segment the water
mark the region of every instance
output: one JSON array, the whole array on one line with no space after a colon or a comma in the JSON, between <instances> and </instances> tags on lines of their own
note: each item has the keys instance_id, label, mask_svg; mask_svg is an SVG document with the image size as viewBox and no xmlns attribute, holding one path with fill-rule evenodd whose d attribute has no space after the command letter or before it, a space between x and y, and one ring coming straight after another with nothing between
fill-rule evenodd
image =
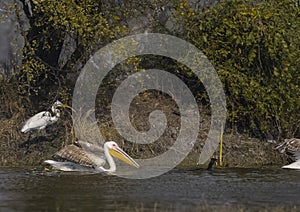
<instances>
[{"instance_id":1,"label":"water","mask_svg":"<svg viewBox=\"0 0 300 212\"><path fill-rule=\"evenodd\" d=\"M131 180L120 178L116 176L108 176L101 174L89 174L65 173L39 170L21 169L12 169L0 168L0 211L92 211L96 210L129 211L145 211L149 210L178 211L198 211L199 209L215 207L224 208L224 206L252 209L271 207L295 208L299 211L300 203L300 171L294 170L270 169L215 169L211 172L203 170L192 171L184 169L176 169L159 177L143 180Z\"/></svg>"}]
</instances>

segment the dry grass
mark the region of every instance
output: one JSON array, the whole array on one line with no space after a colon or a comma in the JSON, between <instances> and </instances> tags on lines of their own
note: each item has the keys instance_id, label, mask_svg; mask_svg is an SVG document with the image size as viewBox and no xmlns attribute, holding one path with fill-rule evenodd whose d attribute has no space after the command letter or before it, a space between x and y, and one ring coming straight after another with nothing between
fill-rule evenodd
<instances>
[{"instance_id":1,"label":"dry grass","mask_svg":"<svg viewBox=\"0 0 300 212\"><path fill-rule=\"evenodd\" d=\"M72 115L75 135L76 139L96 144L103 143L104 141L103 137L101 136L100 131L98 124L96 120L93 120L92 116L94 112L94 110L88 110L86 113L81 110L74 112L73 117Z\"/></svg>"},{"instance_id":2,"label":"dry grass","mask_svg":"<svg viewBox=\"0 0 300 212\"><path fill-rule=\"evenodd\" d=\"M26 108L33 110L29 105L28 100L24 97L18 95L16 85L3 82L0 82L0 158L0 166L9 166L32 165L36 165L45 159L50 158L53 153L58 150L61 145L64 136L59 128L62 124L60 122L48 128L39 134L32 132L24 134L20 131L26 119L28 118ZM44 136L45 131L50 131L52 135L48 136ZM68 131L70 130L66 129L64 130Z\"/></svg>"},{"instance_id":3,"label":"dry grass","mask_svg":"<svg viewBox=\"0 0 300 212\"><path fill-rule=\"evenodd\" d=\"M22 136L19 130L21 128L25 115L25 109L22 104L20 97L16 94L14 86L3 83L0 86L0 97L1 101L0 108L1 113L0 114L0 150L1 154L0 160L0 164L5 164L13 162L16 157L17 159L17 151L20 139L22 141Z\"/></svg>"}]
</instances>

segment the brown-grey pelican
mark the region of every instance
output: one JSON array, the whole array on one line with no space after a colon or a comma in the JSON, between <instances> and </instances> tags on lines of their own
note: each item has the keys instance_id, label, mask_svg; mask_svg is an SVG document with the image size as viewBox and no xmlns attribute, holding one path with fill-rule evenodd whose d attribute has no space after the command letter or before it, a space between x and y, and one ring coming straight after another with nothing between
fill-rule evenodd
<instances>
[{"instance_id":1,"label":"brown-grey pelican","mask_svg":"<svg viewBox=\"0 0 300 212\"><path fill-rule=\"evenodd\" d=\"M78 141L77 144L72 144L65 147L56 153L54 156L68 161L66 162L62 162L51 160L47 160L43 162L49 164L56 169L63 171L84 171L101 172L105 172L112 173L116 171L116 165L114 161L113 157L117 158L134 167L139 168L139 165L126 153L118 146L116 142L112 141L106 142L104 143L103 148L97 145L85 142L86 141ZM109 167L107 168L103 168L107 160Z\"/></svg>"},{"instance_id":2,"label":"brown-grey pelican","mask_svg":"<svg viewBox=\"0 0 300 212\"><path fill-rule=\"evenodd\" d=\"M296 160L296 161L288 165L283 166L282 168L296 169L300 169L300 139L296 138L292 138L290 139L285 139L283 143L279 144L276 148L279 152L284 153L295 158Z\"/></svg>"}]
</instances>

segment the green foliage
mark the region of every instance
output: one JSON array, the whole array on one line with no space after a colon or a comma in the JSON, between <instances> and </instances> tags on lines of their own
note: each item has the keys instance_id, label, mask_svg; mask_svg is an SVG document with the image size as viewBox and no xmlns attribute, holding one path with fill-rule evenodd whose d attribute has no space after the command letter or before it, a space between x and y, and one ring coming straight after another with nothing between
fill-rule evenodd
<instances>
[{"instance_id":1,"label":"green foliage","mask_svg":"<svg viewBox=\"0 0 300 212\"><path fill-rule=\"evenodd\" d=\"M265 134L269 133L279 136L292 136L299 133L300 119L299 115L300 107L299 88L300 68L300 41L299 37L300 31L300 9L293 0L254 1L229 0L231 1L221 1L215 6L206 9L192 10L189 4L183 4L177 11L178 20L183 20L187 38L200 49L204 52L216 69L223 83L227 98L228 112L228 120L232 125L241 129L250 128L254 131L258 129Z\"/></svg>"},{"instance_id":2,"label":"green foliage","mask_svg":"<svg viewBox=\"0 0 300 212\"><path fill-rule=\"evenodd\" d=\"M64 98L66 101L71 94L70 89L74 82L70 82L68 79L68 73L75 74L81 68L80 64L84 64L94 52L104 45L119 37L123 36L128 33L127 25L121 23L121 19L118 14L123 14L121 10L109 4L98 1L88 0L82 1L64 0L60 1L44 0L35 0L33 3L33 16L31 19L31 29L26 35L26 43L23 52L23 61L21 69L17 76L19 83L19 93L23 95L38 99L39 101L47 99ZM70 36L76 41L76 46L71 47L76 49L72 55L62 68L58 62L66 34Z\"/></svg>"},{"instance_id":3,"label":"green foliage","mask_svg":"<svg viewBox=\"0 0 300 212\"><path fill-rule=\"evenodd\" d=\"M227 98L228 114L228 120L231 125L242 130L251 129L253 133L258 130L264 134L270 134L287 137L299 133L300 120L299 116L300 106L299 92L300 46L299 36L300 32L299 8L294 0L254 1L231 0L219 1L216 5L204 8L192 4L186 0L173 0L167 5L173 13L182 35L204 52L216 69L223 83ZM155 10L160 9L159 5L164 5L162 0L146 3L138 1L131 1L119 3L115 2L86 0L82 1L68 0L55 1L51 0L33 0L33 17L31 17L31 28L26 35L26 43L23 53L23 63L16 77L19 82L19 93L25 96L36 96L39 101L53 99L59 97L67 100L70 95L74 82L70 81L69 74L75 75L90 56L97 50L106 44L129 33L126 23L129 19L147 15L150 7ZM200 90L195 96L202 95L201 101L205 103L209 101L199 82L195 80L191 71L183 67L166 62L167 70L172 71L185 80L192 90L196 88ZM59 66L58 60L66 34L77 40L75 50L63 68ZM144 59L132 58L124 62L123 70L139 71L141 62L147 67L154 63ZM120 54L128 49L120 49Z\"/></svg>"},{"instance_id":4,"label":"green foliage","mask_svg":"<svg viewBox=\"0 0 300 212\"><path fill-rule=\"evenodd\" d=\"M79 45L85 47L109 41L124 33L128 29L124 26L118 24L120 19L115 13L112 13L113 8L108 8L106 5L99 1L88 0L82 1L71 1L67 0L59 1L52 1L50 0L46 1L39 1L35 6L38 11L36 26L45 26L46 24L50 24L54 30L58 30L62 32L68 32L72 34L77 34Z\"/></svg>"}]
</instances>

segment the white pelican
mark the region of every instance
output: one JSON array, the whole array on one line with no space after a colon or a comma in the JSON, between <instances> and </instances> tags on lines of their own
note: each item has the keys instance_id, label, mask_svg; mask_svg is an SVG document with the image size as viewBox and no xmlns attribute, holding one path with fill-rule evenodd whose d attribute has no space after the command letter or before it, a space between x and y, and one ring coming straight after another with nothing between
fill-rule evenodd
<instances>
[{"instance_id":1,"label":"white pelican","mask_svg":"<svg viewBox=\"0 0 300 212\"><path fill-rule=\"evenodd\" d=\"M282 168L296 169L300 169L300 139L296 138L291 138L293 139L285 139L284 142L277 146L276 149L283 153L287 154L289 156L295 157L296 161L288 165L283 166Z\"/></svg>"},{"instance_id":2,"label":"white pelican","mask_svg":"<svg viewBox=\"0 0 300 212\"><path fill-rule=\"evenodd\" d=\"M43 111L36 114L27 120L21 130L21 132L25 133L30 131L34 129L41 130L45 128L45 127L54 123L58 120L60 116L60 111L56 108L63 105L60 101L57 100L54 104L53 104L51 109L54 115L54 116L48 111Z\"/></svg>"},{"instance_id":3,"label":"white pelican","mask_svg":"<svg viewBox=\"0 0 300 212\"><path fill-rule=\"evenodd\" d=\"M99 146L82 141L78 141L78 144L72 144L65 147L56 153L55 153L54 157L60 158L68 162L60 162L52 160L47 160L43 162L49 164L56 169L63 171L80 171L103 172L112 173L116 171L116 165L112 157L113 156L117 158L134 167L139 168L139 165L126 153L118 146L116 142L112 141L106 142L104 144L104 148L99 147ZM103 168L107 160L109 168Z\"/></svg>"}]
</instances>

